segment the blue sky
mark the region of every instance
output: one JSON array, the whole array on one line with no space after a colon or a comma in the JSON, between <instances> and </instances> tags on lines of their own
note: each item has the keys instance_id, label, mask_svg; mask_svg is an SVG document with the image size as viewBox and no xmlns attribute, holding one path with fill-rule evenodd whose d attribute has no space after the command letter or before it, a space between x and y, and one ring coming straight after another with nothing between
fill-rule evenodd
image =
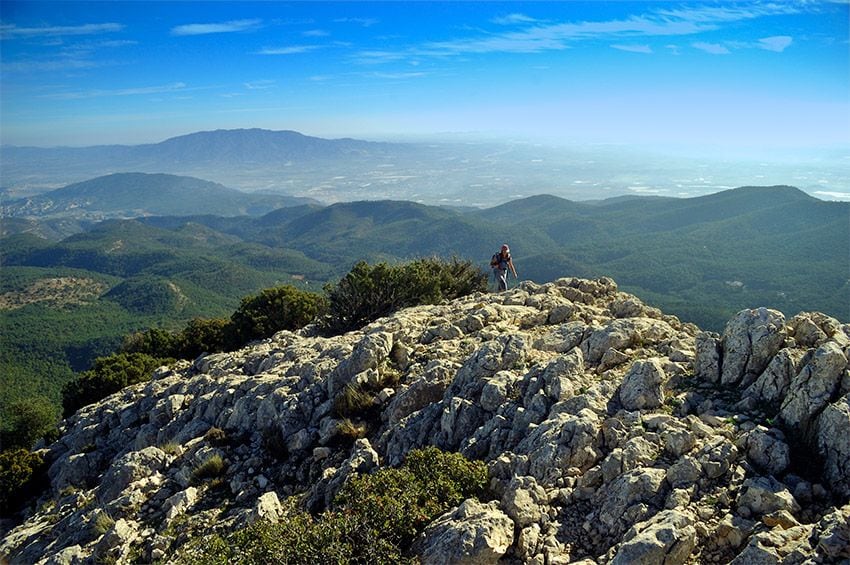
<instances>
[{"instance_id":1,"label":"blue sky","mask_svg":"<svg viewBox=\"0 0 850 565\"><path fill-rule=\"evenodd\" d=\"M326 2L3 2L0 17L2 144L41 146L153 142L192 131L246 127L291 129L325 137L352 136L370 139L463 132L551 141L723 146L742 150L850 145L849 2L530 2L526 3Z\"/></svg>"}]
</instances>

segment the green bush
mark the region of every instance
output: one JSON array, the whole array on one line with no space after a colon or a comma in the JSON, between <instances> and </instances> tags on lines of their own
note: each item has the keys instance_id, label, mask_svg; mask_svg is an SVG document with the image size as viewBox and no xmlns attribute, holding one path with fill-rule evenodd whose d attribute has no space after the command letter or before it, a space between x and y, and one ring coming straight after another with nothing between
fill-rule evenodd
<instances>
[{"instance_id":1,"label":"green bush","mask_svg":"<svg viewBox=\"0 0 850 565\"><path fill-rule=\"evenodd\" d=\"M7 516L29 498L41 490L45 469L43 458L38 454L22 448L14 448L0 452L0 507L3 511L3 515Z\"/></svg>"},{"instance_id":2,"label":"green bush","mask_svg":"<svg viewBox=\"0 0 850 565\"><path fill-rule=\"evenodd\" d=\"M260 521L223 539L217 536L196 541L182 551L178 562L205 564L326 563L374 563L379 564L412 563L409 555L411 543L431 520L468 497L484 495L487 478L486 466L481 462L470 462L458 454L445 453L435 448L411 452L402 467L383 469L368 475L354 475L340 491L332 509L315 518L308 513L299 510L293 497L284 503L285 516L278 524Z\"/></svg>"},{"instance_id":3,"label":"green bush","mask_svg":"<svg viewBox=\"0 0 850 565\"><path fill-rule=\"evenodd\" d=\"M141 353L120 353L105 357L100 357L95 360L93 368L80 374L78 378L66 384L62 390L63 414L66 418L82 407L102 399L118 391L127 386L148 380L152 372L157 368L174 360L157 358Z\"/></svg>"},{"instance_id":4,"label":"green bush","mask_svg":"<svg viewBox=\"0 0 850 565\"><path fill-rule=\"evenodd\" d=\"M281 330L297 330L312 322L326 308L326 300L322 295L296 289L291 284L262 290L259 294L243 298L239 307L231 316L230 327L234 346L238 347L252 340L266 338Z\"/></svg>"},{"instance_id":5,"label":"green bush","mask_svg":"<svg viewBox=\"0 0 850 565\"><path fill-rule=\"evenodd\" d=\"M323 325L326 332L332 334L341 333L362 327L368 323L402 308L417 305L438 303L443 300L456 298L473 292L486 290L487 276L470 262L454 258L448 261L437 258L426 258L399 265L380 263L372 266L362 261L357 263L348 274L335 285L325 286L328 297L328 314Z\"/></svg>"},{"instance_id":6,"label":"green bush","mask_svg":"<svg viewBox=\"0 0 850 565\"><path fill-rule=\"evenodd\" d=\"M177 349L177 356L184 359L194 359L204 353L220 352L227 349L229 328L229 320L217 318L211 319L195 318L189 322L185 328L180 332Z\"/></svg>"},{"instance_id":7,"label":"green bush","mask_svg":"<svg viewBox=\"0 0 850 565\"><path fill-rule=\"evenodd\" d=\"M408 548L418 534L433 518L469 497L479 497L484 494L487 480L486 466L480 461L471 462L458 453L445 453L434 447L412 451L400 469L384 469L370 475L353 476L340 491L335 500L336 509L360 516L381 538L388 539L401 548Z\"/></svg>"},{"instance_id":8,"label":"green bush","mask_svg":"<svg viewBox=\"0 0 850 565\"><path fill-rule=\"evenodd\" d=\"M181 357L179 349L181 335L178 333L159 328L152 328L147 330L133 333L126 336L118 352L123 353L144 353L152 356L167 357Z\"/></svg>"},{"instance_id":9,"label":"green bush","mask_svg":"<svg viewBox=\"0 0 850 565\"><path fill-rule=\"evenodd\" d=\"M48 441L54 440L58 434L57 429L59 414L53 404L46 397L32 397L12 404L8 410L7 422L3 423L5 427L0 437L0 441L4 448L18 447L28 449L32 447L39 439L44 438Z\"/></svg>"}]
</instances>

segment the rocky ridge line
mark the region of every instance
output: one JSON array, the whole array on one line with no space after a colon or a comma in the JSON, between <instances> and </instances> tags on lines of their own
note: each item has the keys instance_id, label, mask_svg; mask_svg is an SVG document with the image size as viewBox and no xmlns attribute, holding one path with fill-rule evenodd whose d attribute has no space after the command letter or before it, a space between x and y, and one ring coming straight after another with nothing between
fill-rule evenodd
<instances>
[{"instance_id":1,"label":"rocky ridge line","mask_svg":"<svg viewBox=\"0 0 850 565\"><path fill-rule=\"evenodd\" d=\"M850 559L850 327L819 313L802 313L789 320L772 309L743 310L730 321L722 336L706 332L646 306L604 277L598 280L564 279L542 285L527 283L507 293L471 296L442 305L410 308L343 336L322 339L308 328L297 333L285 332L232 353L216 354L156 372L150 382L136 385L84 409L65 422L62 438L48 448L50 492L27 521L3 535L0 551L12 563L83 563L95 558L134 563L169 559L190 536L229 531L259 519L278 519L283 497L303 493L311 510L323 509L350 475L400 463L408 451L431 444L488 462L494 501L467 500L434 521L415 544L422 563L718 563L840 563ZM353 387L373 393L372 421L346 421L340 414L340 400ZM216 455L225 463L222 481L197 484L192 473ZM352 427L366 437L353 441Z\"/></svg>"}]
</instances>

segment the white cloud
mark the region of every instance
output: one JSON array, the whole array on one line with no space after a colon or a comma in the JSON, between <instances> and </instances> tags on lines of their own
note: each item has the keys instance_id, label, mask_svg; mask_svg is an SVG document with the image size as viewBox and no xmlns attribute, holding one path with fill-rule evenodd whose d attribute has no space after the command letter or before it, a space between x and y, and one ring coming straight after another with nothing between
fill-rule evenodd
<instances>
[{"instance_id":1,"label":"white cloud","mask_svg":"<svg viewBox=\"0 0 850 565\"><path fill-rule=\"evenodd\" d=\"M370 27L379 23L379 20L372 18L357 18L345 17L343 18L339 18L332 20L336 23L352 23L366 27Z\"/></svg>"},{"instance_id":2,"label":"white cloud","mask_svg":"<svg viewBox=\"0 0 850 565\"><path fill-rule=\"evenodd\" d=\"M318 29L313 29L302 32L302 36L307 37L326 37L330 35L330 33L324 30Z\"/></svg>"},{"instance_id":3,"label":"white cloud","mask_svg":"<svg viewBox=\"0 0 850 565\"><path fill-rule=\"evenodd\" d=\"M428 74L424 72L396 72L398 73L381 72L369 73L368 77L369 76L375 78L397 80L422 77Z\"/></svg>"},{"instance_id":4,"label":"white cloud","mask_svg":"<svg viewBox=\"0 0 850 565\"><path fill-rule=\"evenodd\" d=\"M254 54L265 55L288 55L305 53L321 48L317 45L293 45L289 46L272 48L264 48Z\"/></svg>"},{"instance_id":5,"label":"white cloud","mask_svg":"<svg viewBox=\"0 0 850 565\"><path fill-rule=\"evenodd\" d=\"M630 52L648 54L652 54L653 52L652 48L648 45L643 44L639 45L631 44L614 44L609 47L620 50Z\"/></svg>"},{"instance_id":6,"label":"white cloud","mask_svg":"<svg viewBox=\"0 0 850 565\"><path fill-rule=\"evenodd\" d=\"M538 21L536 19L521 13L513 13L505 16L496 17L491 20L492 23L499 25L512 25L519 24L534 23Z\"/></svg>"},{"instance_id":7,"label":"white cloud","mask_svg":"<svg viewBox=\"0 0 850 565\"><path fill-rule=\"evenodd\" d=\"M721 44L717 43L698 42L694 42L690 45L697 49L705 52L710 54L719 55L730 54L731 52L727 47Z\"/></svg>"},{"instance_id":8,"label":"white cloud","mask_svg":"<svg viewBox=\"0 0 850 565\"><path fill-rule=\"evenodd\" d=\"M177 26L171 29L171 34L177 36L189 36L211 34L240 32L251 31L260 27L262 20L258 19L243 19L217 23L200 23L188 24Z\"/></svg>"},{"instance_id":9,"label":"white cloud","mask_svg":"<svg viewBox=\"0 0 850 565\"><path fill-rule=\"evenodd\" d=\"M275 86L276 82L275 80L258 80L244 83L245 88L249 90L261 90L271 88Z\"/></svg>"},{"instance_id":10,"label":"white cloud","mask_svg":"<svg viewBox=\"0 0 850 565\"><path fill-rule=\"evenodd\" d=\"M154 94L183 91L186 90L187 85L182 82L177 82L172 84L122 89L98 90L58 93L56 94L44 95L43 98L57 99L80 99L117 96L129 96Z\"/></svg>"},{"instance_id":11,"label":"white cloud","mask_svg":"<svg viewBox=\"0 0 850 565\"><path fill-rule=\"evenodd\" d=\"M758 40L757 45L759 48L776 52L782 52L793 43L793 38L789 36L773 36L764 38Z\"/></svg>"},{"instance_id":12,"label":"white cloud","mask_svg":"<svg viewBox=\"0 0 850 565\"><path fill-rule=\"evenodd\" d=\"M13 24L6 24L0 25L0 39L9 39L23 37L49 37L79 35L87 35L118 32L124 29L125 25L117 23L104 23L102 24L84 24L76 26L56 26L28 27L20 28Z\"/></svg>"}]
</instances>

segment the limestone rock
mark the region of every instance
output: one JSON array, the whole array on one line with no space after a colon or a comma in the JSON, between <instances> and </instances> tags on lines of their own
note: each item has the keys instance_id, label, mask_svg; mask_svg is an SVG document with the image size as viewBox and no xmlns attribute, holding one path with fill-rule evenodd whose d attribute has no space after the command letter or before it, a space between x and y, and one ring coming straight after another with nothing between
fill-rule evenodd
<instances>
[{"instance_id":1,"label":"limestone rock","mask_svg":"<svg viewBox=\"0 0 850 565\"><path fill-rule=\"evenodd\" d=\"M751 382L759 376L783 345L785 338L784 328L785 318L779 311L763 308L741 311L728 323L721 338L723 354L720 380L722 384L730 385Z\"/></svg>"},{"instance_id":2,"label":"limestone rock","mask_svg":"<svg viewBox=\"0 0 850 565\"><path fill-rule=\"evenodd\" d=\"M740 511L746 507L748 514L760 516L781 510L785 510L795 514L801 508L787 487L772 477L756 477L744 481L742 490L736 501Z\"/></svg>"},{"instance_id":3,"label":"limestone rock","mask_svg":"<svg viewBox=\"0 0 850 565\"><path fill-rule=\"evenodd\" d=\"M470 499L463 502L460 506L438 518L427 527L416 544L416 552L423 565L441 565L448 563L461 565L494 564L506 553L514 539L514 522L500 510L496 502L485 504Z\"/></svg>"},{"instance_id":4,"label":"limestone rock","mask_svg":"<svg viewBox=\"0 0 850 565\"><path fill-rule=\"evenodd\" d=\"M658 360L653 359L635 362L624 377L619 393L620 400L626 410L638 410L658 408L662 405L664 400L663 385L666 379L664 371Z\"/></svg>"},{"instance_id":5,"label":"limestone rock","mask_svg":"<svg viewBox=\"0 0 850 565\"><path fill-rule=\"evenodd\" d=\"M665 510L655 515L651 519L633 526L626 534L612 561L612 565L680 565L687 562L690 555L696 544L696 530L693 525L695 520L692 515L673 510Z\"/></svg>"},{"instance_id":6,"label":"limestone rock","mask_svg":"<svg viewBox=\"0 0 850 565\"><path fill-rule=\"evenodd\" d=\"M810 362L804 366L791 383L789 392L782 404L779 414L780 420L790 429L798 429L805 437L813 420L827 405L838 391L848 360L841 348L834 342L828 342L818 348Z\"/></svg>"}]
</instances>

